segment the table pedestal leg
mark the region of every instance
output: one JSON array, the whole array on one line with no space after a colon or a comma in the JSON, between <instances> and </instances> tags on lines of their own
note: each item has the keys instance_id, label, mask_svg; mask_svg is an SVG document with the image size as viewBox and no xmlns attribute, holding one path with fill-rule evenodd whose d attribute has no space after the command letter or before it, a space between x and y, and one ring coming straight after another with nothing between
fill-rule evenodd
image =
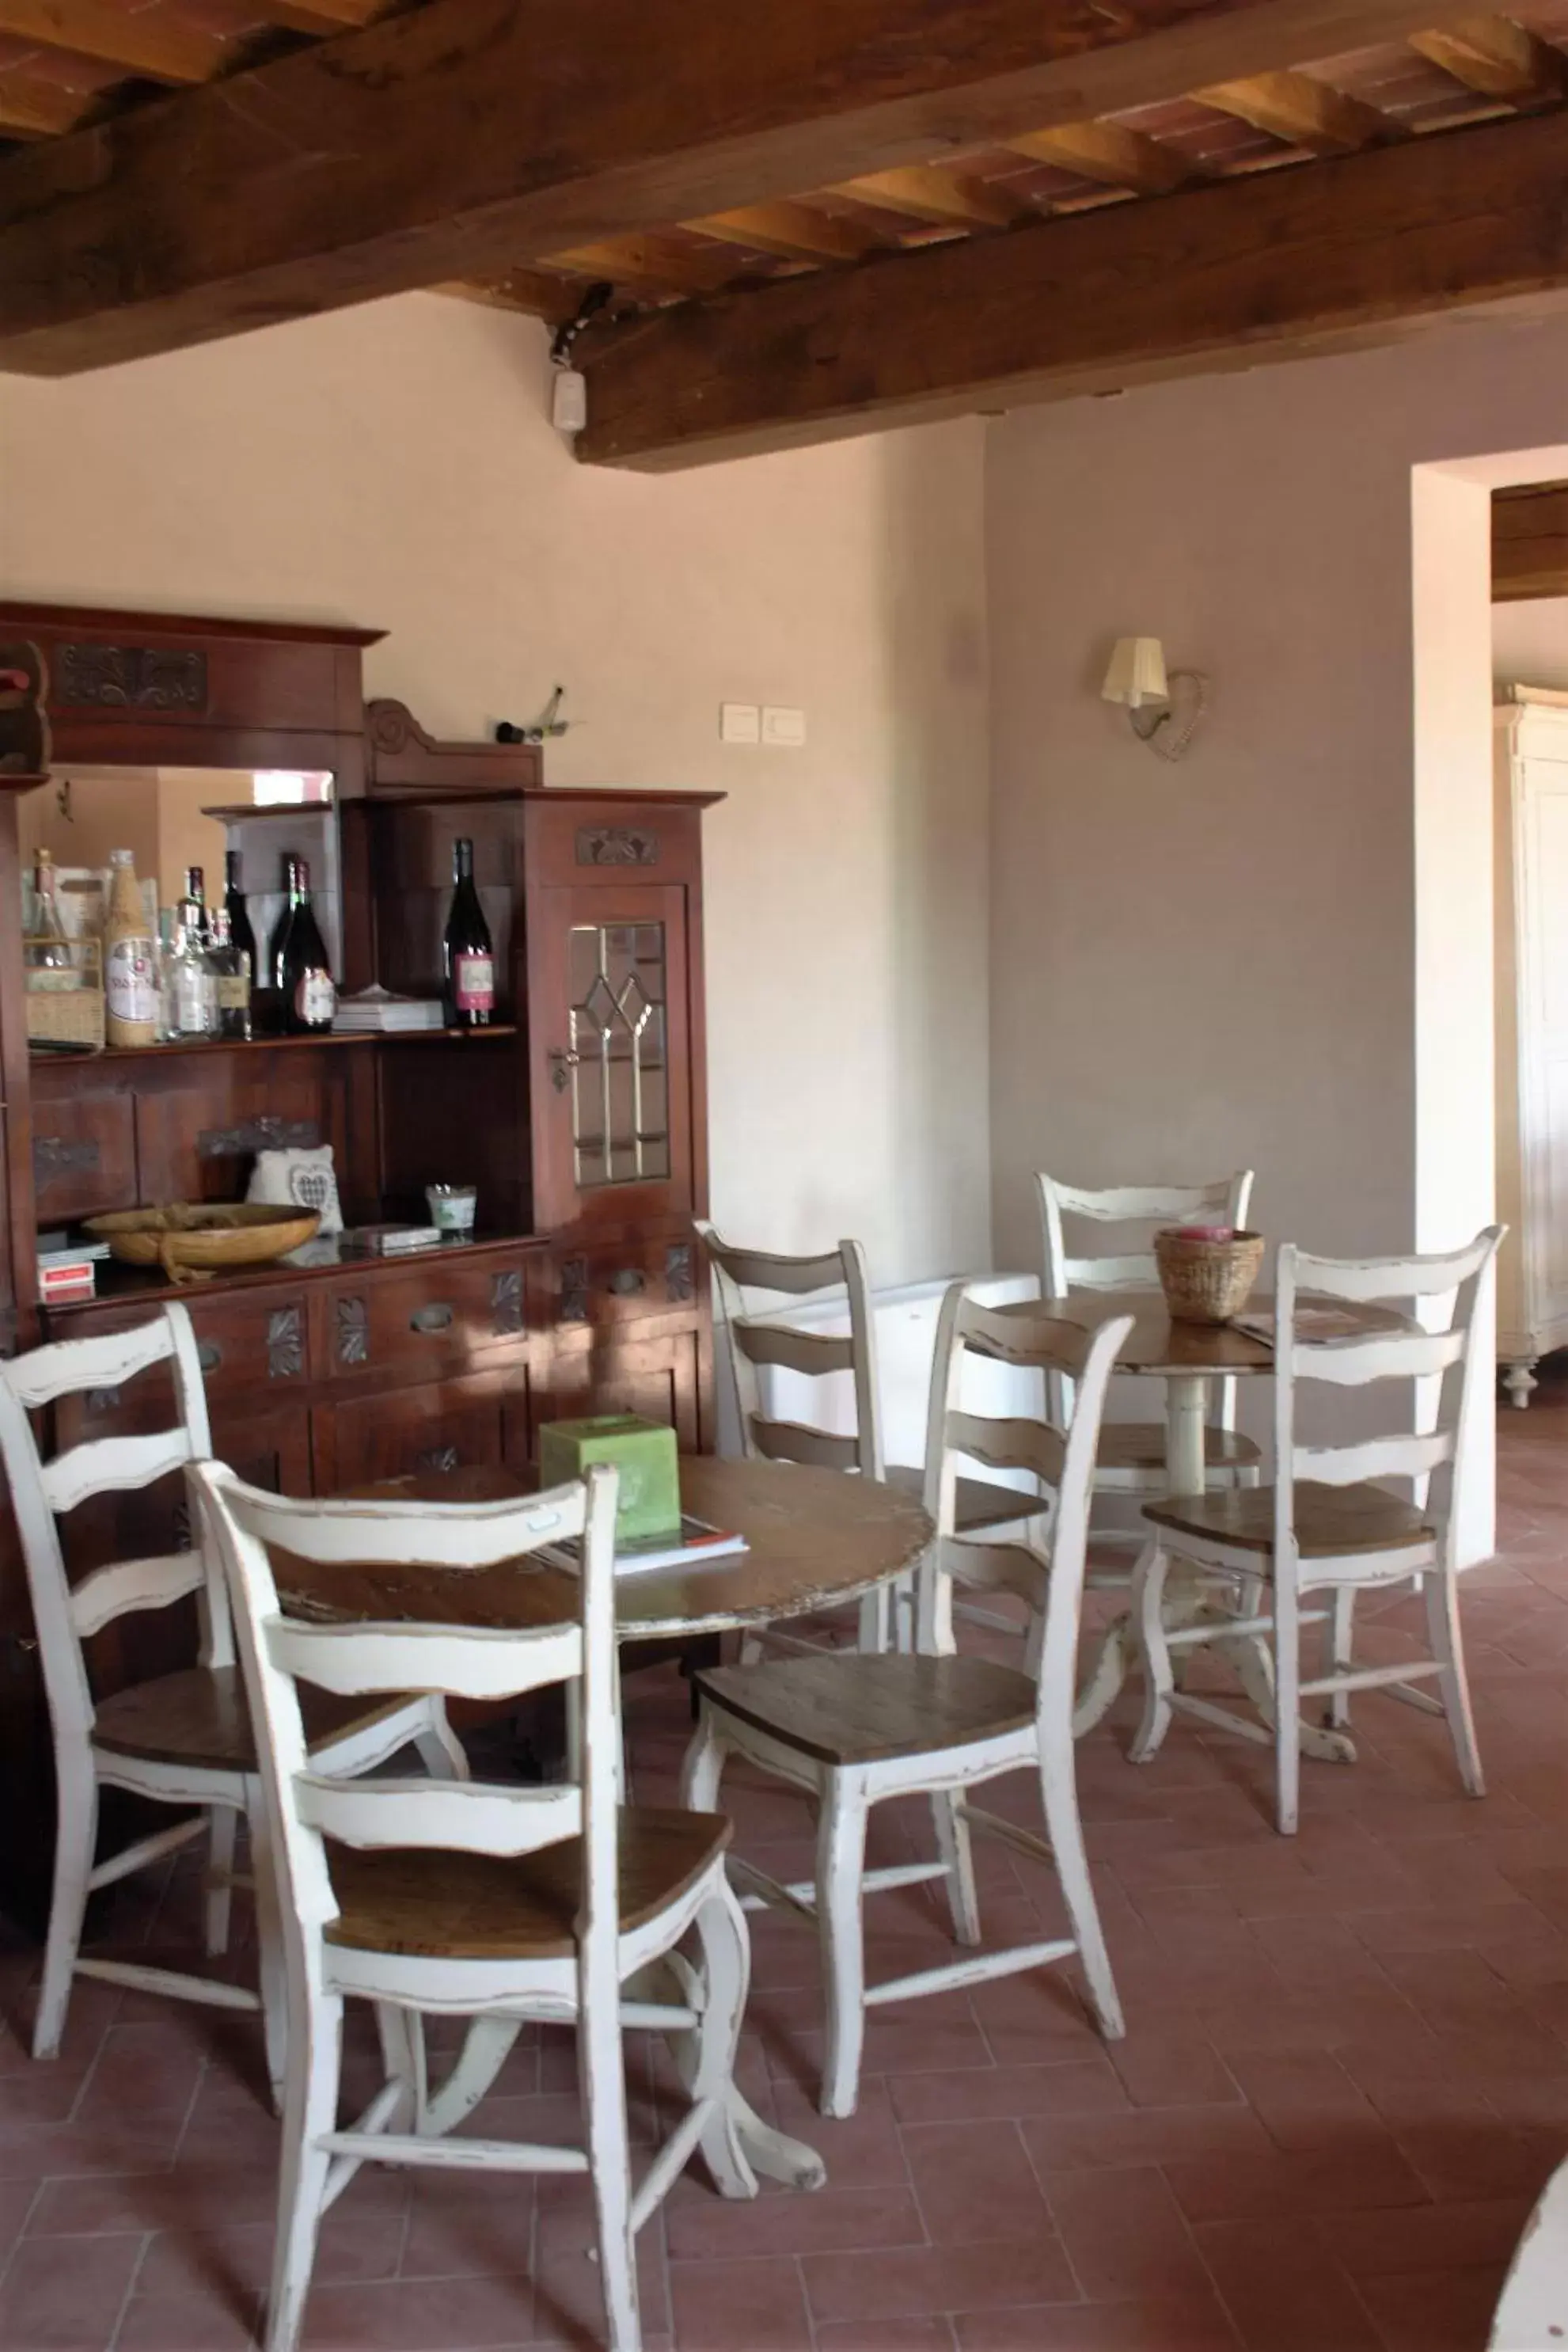
<instances>
[{"instance_id":1,"label":"table pedestal leg","mask_svg":"<svg viewBox=\"0 0 1568 2352\"><path fill-rule=\"evenodd\" d=\"M494 2084L520 2032L522 2020L507 2014L475 2018L452 2073L428 2103L425 2130L434 2137L447 2133L472 2113ZM824 2160L812 2147L767 2125L732 2083L729 2094L731 2126L754 2172L805 2191L823 2187L828 2175ZM622 1987L627 2000L685 2002L685 1990L662 1963L656 1963ZM672 2039L678 2065L685 2069L685 2054Z\"/></svg>"}]
</instances>

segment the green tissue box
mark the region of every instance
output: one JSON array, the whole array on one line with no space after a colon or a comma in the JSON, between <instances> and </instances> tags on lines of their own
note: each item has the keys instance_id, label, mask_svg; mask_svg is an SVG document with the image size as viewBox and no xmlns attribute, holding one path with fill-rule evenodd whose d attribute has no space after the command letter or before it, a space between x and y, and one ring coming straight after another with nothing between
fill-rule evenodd
<instances>
[{"instance_id":1,"label":"green tissue box","mask_svg":"<svg viewBox=\"0 0 1568 2352\"><path fill-rule=\"evenodd\" d=\"M547 1488L582 1476L594 1463L612 1463L620 1472L616 1535L619 1545L679 1531L681 1509L676 1439L673 1427L626 1413L546 1423L539 1430L540 1484Z\"/></svg>"}]
</instances>

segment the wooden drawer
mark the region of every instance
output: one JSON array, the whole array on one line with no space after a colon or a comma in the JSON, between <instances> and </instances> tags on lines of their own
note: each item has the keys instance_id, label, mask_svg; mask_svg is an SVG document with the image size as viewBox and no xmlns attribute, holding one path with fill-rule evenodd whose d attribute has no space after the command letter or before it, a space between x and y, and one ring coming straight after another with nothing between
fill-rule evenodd
<instances>
[{"instance_id":1,"label":"wooden drawer","mask_svg":"<svg viewBox=\"0 0 1568 2352\"><path fill-rule=\"evenodd\" d=\"M368 1268L362 1279L345 1278L331 1285L325 1299L324 1365L329 1376L347 1379L379 1373L404 1378L461 1363L499 1346L521 1344L526 1326L523 1260L472 1262L455 1253L425 1256L405 1266Z\"/></svg>"},{"instance_id":2,"label":"wooden drawer","mask_svg":"<svg viewBox=\"0 0 1568 2352\"><path fill-rule=\"evenodd\" d=\"M674 1426L681 1451L696 1452L701 1445L701 1334L693 1330L643 1336L560 1347L542 1371L532 1393L532 1446L537 1458L538 1431L546 1422L605 1413L632 1413Z\"/></svg>"},{"instance_id":3,"label":"wooden drawer","mask_svg":"<svg viewBox=\"0 0 1568 2352\"><path fill-rule=\"evenodd\" d=\"M311 1376L307 1298L303 1288L295 1292L269 1290L258 1296L231 1296L206 1303L192 1297L188 1303L212 1414L226 1401L246 1397L263 1408L308 1385Z\"/></svg>"},{"instance_id":4,"label":"wooden drawer","mask_svg":"<svg viewBox=\"0 0 1568 2352\"><path fill-rule=\"evenodd\" d=\"M573 1326L604 1329L693 1307L699 1277L697 1244L690 1234L666 1234L651 1240L643 1236L581 1248L564 1244L551 1257L554 1287L552 1322L569 1331Z\"/></svg>"},{"instance_id":5,"label":"wooden drawer","mask_svg":"<svg viewBox=\"0 0 1568 2352\"><path fill-rule=\"evenodd\" d=\"M506 1462L507 1437L507 1397L503 1382L491 1379L429 1382L389 1393L348 1400L312 1415L319 1482L323 1491L339 1492L411 1474L440 1474L462 1467L499 1467Z\"/></svg>"}]
</instances>

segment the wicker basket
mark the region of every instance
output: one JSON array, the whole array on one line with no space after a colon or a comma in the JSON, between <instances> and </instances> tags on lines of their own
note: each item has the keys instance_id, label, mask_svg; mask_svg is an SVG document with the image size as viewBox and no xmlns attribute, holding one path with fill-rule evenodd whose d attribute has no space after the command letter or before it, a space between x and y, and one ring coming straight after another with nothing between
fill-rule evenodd
<instances>
[{"instance_id":1,"label":"wicker basket","mask_svg":"<svg viewBox=\"0 0 1568 2352\"><path fill-rule=\"evenodd\" d=\"M1172 1320L1206 1325L1222 1325L1242 1310L1258 1277L1265 1245L1262 1234L1240 1230L1222 1240L1186 1234L1167 1229L1155 1234L1155 1254L1160 1281Z\"/></svg>"},{"instance_id":2,"label":"wicker basket","mask_svg":"<svg viewBox=\"0 0 1568 2352\"><path fill-rule=\"evenodd\" d=\"M85 1221L87 1231L109 1241L115 1257L133 1265L160 1267L174 1284L204 1279L214 1273L268 1264L313 1238L320 1223L319 1212L255 1203L176 1203L164 1208L143 1208L99 1215Z\"/></svg>"},{"instance_id":3,"label":"wicker basket","mask_svg":"<svg viewBox=\"0 0 1568 2352\"><path fill-rule=\"evenodd\" d=\"M69 942L73 966L68 971L43 965L42 951L57 950L58 940L27 939L24 940L26 1034L30 1044L102 1050L106 1042L105 999L101 975L101 944L94 938Z\"/></svg>"}]
</instances>

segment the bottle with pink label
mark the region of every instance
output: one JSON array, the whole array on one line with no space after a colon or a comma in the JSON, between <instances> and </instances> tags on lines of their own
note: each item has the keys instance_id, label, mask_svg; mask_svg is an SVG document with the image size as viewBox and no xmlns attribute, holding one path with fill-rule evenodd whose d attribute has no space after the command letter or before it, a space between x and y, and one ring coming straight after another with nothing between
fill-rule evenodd
<instances>
[{"instance_id":1,"label":"bottle with pink label","mask_svg":"<svg viewBox=\"0 0 1568 2352\"><path fill-rule=\"evenodd\" d=\"M444 938L444 989L447 1024L455 1028L481 1028L492 1023L496 1003L496 974L492 935L473 879L473 840L460 836L454 844L454 890Z\"/></svg>"}]
</instances>

